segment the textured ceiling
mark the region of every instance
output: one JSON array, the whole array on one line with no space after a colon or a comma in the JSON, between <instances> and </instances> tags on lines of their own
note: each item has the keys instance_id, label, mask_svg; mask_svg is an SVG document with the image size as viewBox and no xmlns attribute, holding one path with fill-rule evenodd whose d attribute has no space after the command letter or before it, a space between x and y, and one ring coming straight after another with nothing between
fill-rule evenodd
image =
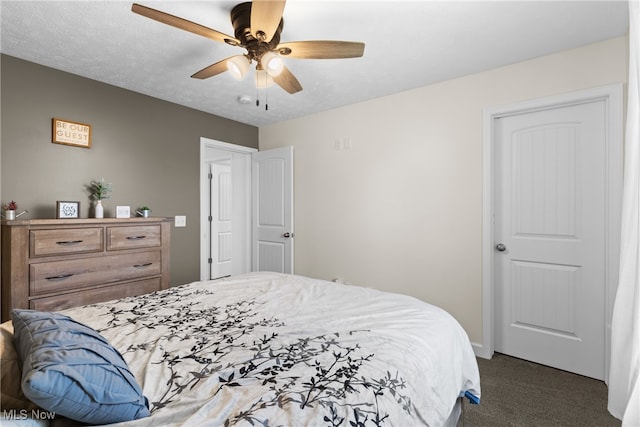
<instances>
[{"instance_id":1,"label":"textured ceiling","mask_svg":"<svg viewBox=\"0 0 640 427\"><path fill-rule=\"evenodd\" d=\"M1 0L0 5L1 28L0 49L6 54L255 126L261 126L411 89L626 34L628 30L628 7L626 1L365 1L290 0L286 4L281 41L320 40L362 41L366 44L364 56L356 59L318 60L286 59L286 66L296 75L304 90L291 96L277 86L258 92L251 78L238 83L227 73L203 80L189 78L193 73L208 65L244 51L151 20L131 12L131 1L11 1ZM233 35L229 12L238 1L137 1L142 4ZM248 105L237 102L242 95L253 100ZM256 107L255 100L258 95L261 105Z\"/></svg>"}]
</instances>

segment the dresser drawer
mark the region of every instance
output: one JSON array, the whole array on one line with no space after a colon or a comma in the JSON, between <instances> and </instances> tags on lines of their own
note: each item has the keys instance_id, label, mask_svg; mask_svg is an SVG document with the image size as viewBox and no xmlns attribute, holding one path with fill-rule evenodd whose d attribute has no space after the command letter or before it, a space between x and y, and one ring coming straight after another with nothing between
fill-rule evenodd
<instances>
[{"instance_id":1,"label":"dresser drawer","mask_svg":"<svg viewBox=\"0 0 640 427\"><path fill-rule=\"evenodd\" d=\"M66 294L63 294L47 297L32 299L29 305L31 309L45 311L57 311L82 305L92 304L105 301L150 293L161 289L161 278L150 279L100 287Z\"/></svg>"},{"instance_id":2,"label":"dresser drawer","mask_svg":"<svg viewBox=\"0 0 640 427\"><path fill-rule=\"evenodd\" d=\"M118 255L108 255L97 257L50 262L34 263L30 264L30 295L35 296L92 286L124 280L139 278L161 274L161 251L149 251L147 252L130 253Z\"/></svg>"},{"instance_id":3,"label":"dresser drawer","mask_svg":"<svg viewBox=\"0 0 640 427\"><path fill-rule=\"evenodd\" d=\"M160 225L141 225L139 226L115 227L107 227L107 250L111 250L130 249L146 247L155 247L161 245L161 230Z\"/></svg>"},{"instance_id":4,"label":"dresser drawer","mask_svg":"<svg viewBox=\"0 0 640 427\"><path fill-rule=\"evenodd\" d=\"M29 239L30 257L34 257L71 254L80 253L99 252L103 250L104 246L104 239L103 228L80 228L76 229L46 229L30 230L29 235Z\"/></svg>"}]
</instances>

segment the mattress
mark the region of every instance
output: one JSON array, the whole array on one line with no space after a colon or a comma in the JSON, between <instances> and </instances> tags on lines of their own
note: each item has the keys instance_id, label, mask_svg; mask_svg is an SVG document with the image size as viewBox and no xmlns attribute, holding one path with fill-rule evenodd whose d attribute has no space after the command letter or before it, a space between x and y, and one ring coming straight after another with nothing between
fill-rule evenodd
<instances>
[{"instance_id":1,"label":"mattress","mask_svg":"<svg viewBox=\"0 0 640 427\"><path fill-rule=\"evenodd\" d=\"M352 425L456 425L461 395L477 404L481 395L477 363L467 335L458 322L444 310L409 296L290 275L271 273L251 273L213 281L196 282L145 295L65 310L64 314L95 329L122 354L149 403L150 417L113 425L124 426L147 426Z\"/></svg>"}]
</instances>

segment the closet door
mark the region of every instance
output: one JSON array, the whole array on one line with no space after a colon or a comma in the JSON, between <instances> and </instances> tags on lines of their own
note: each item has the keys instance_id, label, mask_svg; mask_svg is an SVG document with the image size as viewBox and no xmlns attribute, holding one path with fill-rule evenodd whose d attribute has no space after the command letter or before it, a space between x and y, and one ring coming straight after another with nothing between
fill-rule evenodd
<instances>
[{"instance_id":1,"label":"closet door","mask_svg":"<svg viewBox=\"0 0 640 427\"><path fill-rule=\"evenodd\" d=\"M605 372L605 320L607 169L606 104L601 99L595 101L514 115L499 119L497 125L496 162L497 166L496 229L496 316L496 351L602 380Z\"/></svg>"},{"instance_id":2,"label":"closet door","mask_svg":"<svg viewBox=\"0 0 640 427\"><path fill-rule=\"evenodd\" d=\"M293 146L280 148L256 152L252 156L252 182L253 211L252 220L253 224L252 265L253 271L272 271L293 274L294 239L293 228Z\"/></svg>"}]
</instances>

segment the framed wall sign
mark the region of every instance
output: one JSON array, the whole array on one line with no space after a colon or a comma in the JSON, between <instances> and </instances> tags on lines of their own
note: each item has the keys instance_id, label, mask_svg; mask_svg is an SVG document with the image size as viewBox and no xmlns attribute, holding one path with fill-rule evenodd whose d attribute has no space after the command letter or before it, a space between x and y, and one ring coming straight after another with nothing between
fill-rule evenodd
<instances>
[{"instance_id":1,"label":"framed wall sign","mask_svg":"<svg viewBox=\"0 0 640 427\"><path fill-rule=\"evenodd\" d=\"M89 148L91 147L91 125L56 118L52 118L52 142L54 143Z\"/></svg>"},{"instance_id":2,"label":"framed wall sign","mask_svg":"<svg viewBox=\"0 0 640 427\"><path fill-rule=\"evenodd\" d=\"M57 201L56 212L56 218L61 219L75 218L79 218L80 206L80 202L76 201Z\"/></svg>"},{"instance_id":3,"label":"framed wall sign","mask_svg":"<svg viewBox=\"0 0 640 427\"><path fill-rule=\"evenodd\" d=\"M116 218L130 218L130 206L117 206L116 209Z\"/></svg>"}]
</instances>

